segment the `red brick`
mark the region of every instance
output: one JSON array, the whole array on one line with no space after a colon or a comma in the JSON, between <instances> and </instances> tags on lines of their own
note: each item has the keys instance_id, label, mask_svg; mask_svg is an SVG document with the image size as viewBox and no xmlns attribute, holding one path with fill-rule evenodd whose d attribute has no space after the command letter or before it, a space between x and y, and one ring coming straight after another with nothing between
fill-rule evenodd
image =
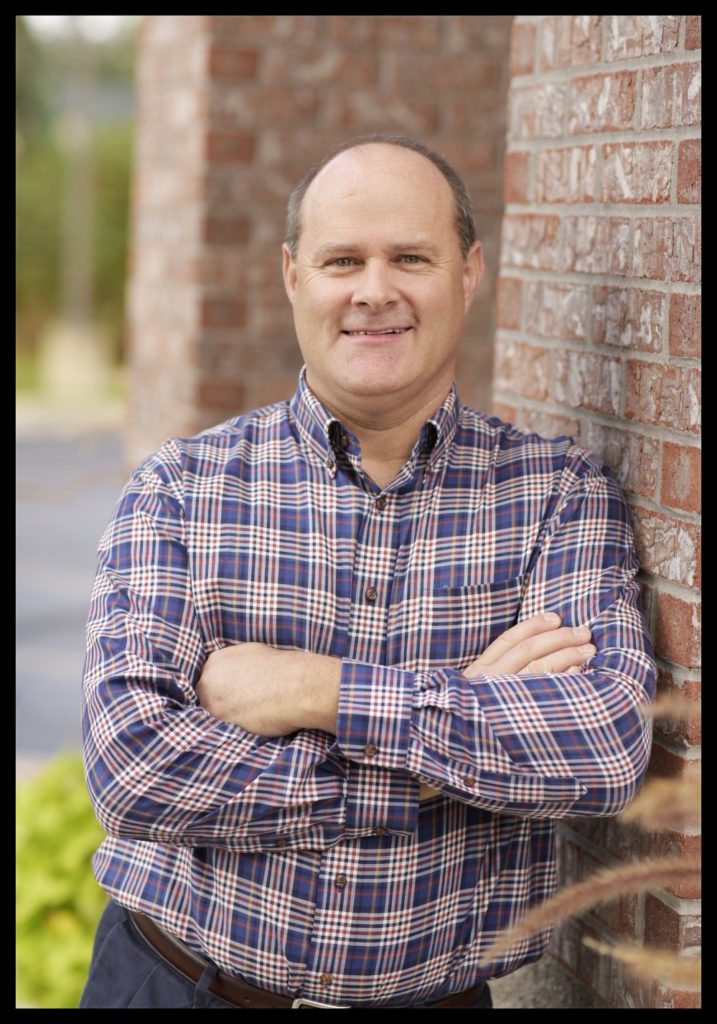
<instances>
[{"instance_id":1,"label":"red brick","mask_svg":"<svg viewBox=\"0 0 717 1024\"><path fill-rule=\"evenodd\" d=\"M702 776L702 760L688 758L681 752L676 752L664 746L664 740L657 723L655 727L651 752L647 773L647 779L674 779L682 782L700 784Z\"/></svg>"},{"instance_id":2,"label":"red brick","mask_svg":"<svg viewBox=\"0 0 717 1024\"><path fill-rule=\"evenodd\" d=\"M685 50L701 49L701 16L697 15L688 16L685 16L686 23L685 28Z\"/></svg>"},{"instance_id":3,"label":"red brick","mask_svg":"<svg viewBox=\"0 0 717 1024\"><path fill-rule=\"evenodd\" d=\"M700 636L701 628L701 610L697 601L687 601L665 592L658 592L656 602L655 653L666 660L688 669L700 667L701 662Z\"/></svg>"},{"instance_id":4,"label":"red brick","mask_svg":"<svg viewBox=\"0 0 717 1024\"><path fill-rule=\"evenodd\" d=\"M357 17L332 15L324 18L328 23L328 35L330 40L353 46L374 47L378 49L389 49L430 51L439 48L442 24L446 19L438 15L364 15ZM456 15L449 20L455 21Z\"/></svg>"},{"instance_id":5,"label":"red brick","mask_svg":"<svg viewBox=\"0 0 717 1024\"><path fill-rule=\"evenodd\" d=\"M636 538L638 558L643 569L656 575L690 587L700 587L700 530L698 524L686 522L640 506L633 506L632 512Z\"/></svg>"},{"instance_id":6,"label":"red brick","mask_svg":"<svg viewBox=\"0 0 717 1024\"><path fill-rule=\"evenodd\" d=\"M645 896L645 942L669 950L680 951L687 947L700 945L702 932L700 915L679 912L648 891Z\"/></svg>"},{"instance_id":7,"label":"red brick","mask_svg":"<svg viewBox=\"0 0 717 1024\"><path fill-rule=\"evenodd\" d=\"M545 281L526 282L525 291L525 322L533 335L571 340L582 340L586 337L588 320L589 290L586 286Z\"/></svg>"},{"instance_id":8,"label":"red brick","mask_svg":"<svg viewBox=\"0 0 717 1024\"><path fill-rule=\"evenodd\" d=\"M673 157L673 146L671 141L648 143L621 143L607 144L602 147L603 164L601 198L603 202L614 203L626 202L633 203L666 203L670 201Z\"/></svg>"},{"instance_id":9,"label":"red brick","mask_svg":"<svg viewBox=\"0 0 717 1024\"><path fill-rule=\"evenodd\" d=\"M244 300L209 298L204 298L201 307L201 326L211 328L232 328L244 326L246 322L246 304Z\"/></svg>"},{"instance_id":10,"label":"red brick","mask_svg":"<svg viewBox=\"0 0 717 1024\"><path fill-rule=\"evenodd\" d=\"M241 163L245 164L251 162L254 156L255 140L253 133L245 131L225 132L217 132L211 131L206 134L205 142L206 152L206 159L211 162Z\"/></svg>"},{"instance_id":11,"label":"red brick","mask_svg":"<svg viewBox=\"0 0 717 1024\"><path fill-rule=\"evenodd\" d=\"M204 376L199 382L197 393L197 405L200 409L215 410L219 413L220 417L234 415L241 408L244 392L244 384L241 378L216 377Z\"/></svg>"},{"instance_id":12,"label":"red brick","mask_svg":"<svg viewBox=\"0 0 717 1024\"><path fill-rule=\"evenodd\" d=\"M610 74L598 74L573 79L568 104L568 129L573 134L590 132L632 129L636 98L636 85L637 73L633 71L623 71Z\"/></svg>"},{"instance_id":13,"label":"red brick","mask_svg":"<svg viewBox=\"0 0 717 1024\"><path fill-rule=\"evenodd\" d=\"M601 285L593 289L593 307L591 319L592 341L597 344L615 345L629 350L659 352L662 348L662 336L665 317L666 297L664 293L636 288L619 288L613 285L607 286Z\"/></svg>"},{"instance_id":14,"label":"red brick","mask_svg":"<svg viewBox=\"0 0 717 1024\"><path fill-rule=\"evenodd\" d=\"M518 420L514 422L523 429L537 433L544 437L554 437L562 435L575 438L578 434L580 423L576 418L568 416L562 416L553 412L547 412L542 409L531 409L524 406L520 411Z\"/></svg>"},{"instance_id":15,"label":"red brick","mask_svg":"<svg viewBox=\"0 0 717 1024\"><path fill-rule=\"evenodd\" d=\"M475 90L492 89L503 79L505 62L502 54L479 52L468 52L455 59L455 55L444 53L413 52L404 44L395 53L392 84L402 93L406 90L424 89L427 83L440 83L440 91L455 90Z\"/></svg>"},{"instance_id":16,"label":"red brick","mask_svg":"<svg viewBox=\"0 0 717 1024\"><path fill-rule=\"evenodd\" d=\"M653 1001L651 1005L657 1008L684 1009L696 1009L702 1007L701 991L688 991L678 990L664 984L656 982L653 988Z\"/></svg>"},{"instance_id":17,"label":"red brick","mask_svg":"<svg viewBox=\"0 0 717 1024\"><path fill-rule=\"evenodd\" d=\"M564 230L562 254L563 271L595 274L611 274L623 276L628 273L627 259L630 222L624 218L602 217L583 215L563 218Z\"/></svg>"},{"instance_id":18,"label":"red brick","mask_svg":"<svg viewBox=\"0 0 717 1024\"><path fill-rule=\"evenodd\" d=\"M524 397L544 401L550 393L553 373L551 350L509 339L503 338L496 349L494 374L494 390L518 394Z\"/></svg>"},{"instance_id":19,"label":"red brick","mask_svg":"<svg viewBox=\"0 0 717 1024\"><path fill-rule=\"evenodd\" d=\"M245 44L247 41L274 42L279 39L285 40L294 45L310 45L319 41L323 36L322 18L318 16L276 15L232 15L228 16L211 16L207 19L211 24L211 33L214 38L222 40L236 38Z\"/></svg>"},{"instance_id":20,"label":"red brick","mask_svg":"<svg viewBox=\"0 0 717 1024\"><path fill-rule=\"evenodd\" d=\"M634 245L633 274L637 277L657 280L699 282L701 278L701 224L698 216L637 218L634 223Z\"/></svg>"},{"instance_id":21,"label":"red brick","mask_svg":"<svg viewBox=\"0 0 717 1024\"><path fill-rule=\"evenodd\" d=\"M501 250L501 258L506 265L531 269L558 270L558 249L557 238L561 220L557 216L526 214L506 214L502 223L503 239Z\"/></svg>"},{"instance_id":22,"label":"red brick","mask_svg":"<svg viewBox=\"0 0 717 1024\"><path fill-rule=\"evenodd\" d=\"M617 416L619 412L620 394L621 362L617 359L592 352L564 350L556 350L554 361L554 375L550 392L553 400L573 408L589 409L610 416Z\"/></svg>"},{"instance_id":23,"label":"red brick","mask_svg":"<svg viewBox=\"0 0 717 1024\"><path fill-rule=\"evenodd\" d=\"M661 717L657 722L660 734L670 741L685 746L701 745L701 682L692 678L681 683L676 678L676 673L672 666L659 663L658 667L657 688L657 696L675 696L683 699L689 711L674 717Z\"/></svg>"},{"instance_id":24,"label":"red brick","mask_svg":"<svg viewBox=\"0 0 717 1024\"><path fill-rule=\"evenodd\" d=\"M529 201L529 184L530 152L512 152L505 155L504 164L504 203L524 203Z\"/></svg>"},{"instance_id":25,"label":"red brick","mask_svg":"<svg viewBox=\"0 0 717 1024\"><path fill-rule=\"evenodd\" d=\"M641 433L608 426L589 420L580 422L579 443L588 450L598 455L613 471L623 487L629 492L654 499L658 476L660 459L660 442Z\"/></svg>"},{"instance_id":26,"label":"red brick","mask_svg":"<svg viewBox=\"0 0 717 1024\"><path fill-rule=\"evenodd\" d=\"M697 448L668 441L663 442L661 503L665 506L682 509L688 512L699 512L701 507L701 451Z\"/></svg>"},{"instance_id":27,"label":"red brick","mask_svg":"<svg viewBox=\"0 0 717 1024\"><path fill-rule=\"evenodd\" d=\"M374 90L353 90L346 93L332 92L327 95L325 101L325 123L331 127L339 127L354 132L386 129L401 130L420 136L436 131L438 119L438 108L435 100L419 98L415 94L381 94ZM493 144L486 141L485 146L489 153L488 166L495 152Z\"/></svg>"},{"instance_id":28,"label":"red brick","mask_svg":"<svg viewBox=\"0 0 717 1024\"><path fill-rule=\"evenodd\" d=\"M256 403L256 407L261 407L281 401L292 397L296 389L296 374L268 378L260 380L253 390L252 401Z\"/></svg>"},{"instance_id":29,"label":"red brick","mask_svg":"<svg viewBox=\"0 0 717 1024\"><path fill-rule=\"evenodd\" d=\"M642 109L640 126L642 130L696 125L701 123L701 62L665 65L643 69L642 92Z\"/></svg>"},{"instance_id":30,"label":"red brick","mask_svg":"<svg viewBox=\"0 0 717 1024\"><path fill-rule=\"evenodd\" d=\"M535 62L535 49L536 27L532 22L521 21L519 16L513 19L510 49L510 68L512 76L532 73Z\"/></svg>"},{"instance_id":31,"label":"red brick","mask_svg":"<svg viewBox=\"0 0 717 1024\"><path fill-rule=\"evenodd\" d=\"M307 84L319 84L326 88L329 83L339 83L343 86L363 86L375 84L378 77L378 56L371 53L359 53L347 51L340 46L325 45L305 48L291 47L291 59L287 59L287 47L270 47L265 51L262 71L263 79L268 82Z\"/></svg>"},{"instance_id":32,"label":"red brick","mask_svg":"<svg viewBox=\"0 0 717 1024\"><path fill-rule=\"evenodd\" d=\"M442 132L459 142L465 139L482 139L486 141L494 142L498 136L504 136L507 116L504 93L494 89L482 89L476 92L447 93L440 99ZM465 165L460 161L461 169Z\"/></svg>"},{"instance_id":33,"label":"red brick","mask_svg":"<svg viewBox=\"0 0 717 1024\"><path fill-rule=\"evenodd\" d=\"M233 80L247 80L255 77L257 68L257 54L256 50L227 43L213 41L209 47L207 56L208 66L208 73L211 78L225 78Z\"/></svg>"},{"instance_id":34,"label":"red brick","mask_svg":"<svg viewBox=\"0 0 717 1024\"><path fill-rule=\"evenodd\" d=\"M541 27L539 70L543 71L599 62L600 57L602 26L602 16L578 15L554 15L543 17Z\"/></svg>"},{"instance_id":35,"label":"red brick","mask_svg":"<svg viewBox=\"0 0 717 1024\"><path fill-rule=\"evenodd\" d=\"M701 141L697 139L688 139L679 143L678 152L678 164L677 193L678 203L700 203L701 199Z\"/></svg>"},{"instance_id":36,"label":"red brick","mask_svg":"<svg viewBox=\"0 0 717 1024\"><path fill-rule=\"evenodd\" d=\"M513 405L508 404L499 400L493 399L490 406L490 415L496 416L505 422L516 425L517 421L518 409Z\"/></svg>"},{"instance_id":37,"label":"red brick","mask_svg":"<svg viewBox=\"0 0 717 1024\"><path fill-rule=\"evenodd\" d=\"M555 138L563 135L563 115L567 93L567 84L552 82L533 84L526 88L514 87L509 91L509 137L514 141L539 137Z\"/></svg>"},{"instance_id":38,"label":"red brick","mask_svg":"<svg viewBox=\"0 0 717 1024\"><path fill-rule=\"evenodd\" d=\"M563 885L570 885L583 881L611 866L604 860L598 860L577 843L572 841L567 837L562 837L559 847L558 873ZM636 920L636 915L638 900L637 894L627 894L616 899L608 901L591 909L590 915L599 921L616 935L628 939L638 939Z\"/></svg>"},{"instance_id":39,"label":"red brick","mask_svg":"<svg viewBox=\"0 0 717 1024\"><path fill-rule=\"evenodd\" d=\"M234 88L213 88L209 100L209 122L212 129L218 132L232 131L242 127L249 129L259 124L270 122L274 127L286 124L291 126L313 118L317 109L319 100L319 90L314 88L274 85L264 85L258 88L242 89L240 93Z\"/></svg>"},{"instance_id":40,"label":"red brick","mask_svg":"<svg viewBox=\"0 0 717 1024\"><path fill-rule=\"evenodd\" d=\"M676 16L615 15L607 18L607 39L606 60L609 62L673 51L677 48L679 39L680 17Z\"/></svg>"},{"instance_id":41,"label":"red brick","mask_svg":"<svg viewBox=\"0 0 717 1024\"><path fill-rule=\"evenodd\" d=\"M701 417L700 395L701 371L696 368L633 360L628 360L625 389L625 416L629 419L696 434L700 433Z\"/></svg>"},{"instance_id":42,"label":"red brick","mask_svg":"<svg viewBox=\"0 0 717 1024\"><path fill-rule=\"evenodd\" d=\"M511 32L515 16L507 14L478 17L472 14L443 17L443 31L447 48L454 53L466 49L494 54L499 50L506 54L509 48ZM506 82L510 72L508 62L504 60ZM399 39L398 45L402 45Z\"/></svg>"},{"instance_id":43,"label":"red brick","mask_svg":"<svg viewBox=\"0 0 717 1024\"><path fill-rule=\"evenodd\" d=\"M519 329L521 325L521 309L523 282L519 279L502 276L497 280L496 297L496 324L497 328Z\"/></svg>"},{"instance_id":44,"label":"red brick","mask_svg":"<svg viewBox=\"0 0 717 1024\"><path fill-rule=\"evenodd\" d=\"M673 292L670 302L670 324L669 339L670 355L699 357L701 353L701 295L679 293Z\"/></svg>"},{"instance_id":45,"label":"red brick","mask_svg":"<svg viewBox=\"0 0 717 1024\"><path fill-rule=\"evenodd\" d=\"M208 217L204 222L202 239L206 244L228 246L243 245L248 241L250 229L250 223L248 218L244 216L224 216Z\"/></svg>"},{"instance_id":46,"label":"red brick","mask_svg":"<svg viewBox=\"0 0 717 1024\"><path fill-rule=\"evenodd\" d=\"M581 146L556 149L545 149L538 151L536 159L536 175L535 200L540 203L557 202L575 203L580 202L592 202L596 196L596 146Z\"/></svg>"}]
</instances>

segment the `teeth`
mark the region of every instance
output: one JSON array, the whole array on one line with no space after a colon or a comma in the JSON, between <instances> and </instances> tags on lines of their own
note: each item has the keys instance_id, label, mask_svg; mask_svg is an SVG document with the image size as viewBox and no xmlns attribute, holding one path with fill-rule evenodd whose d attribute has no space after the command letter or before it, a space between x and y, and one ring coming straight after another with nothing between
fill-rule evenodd
<instances>
[{"instance_id":1,"label":"teeth","mask_svg":"<svg viewBox=\"0 0 717 1024\"><path fill-rule=\"evenodd\" d=\"M388 329L353 331L347 332L356 335L370 335L393 334L397 334L404 333L405 329L405 328L398 329Z\"/></svg>"}]
</instances>

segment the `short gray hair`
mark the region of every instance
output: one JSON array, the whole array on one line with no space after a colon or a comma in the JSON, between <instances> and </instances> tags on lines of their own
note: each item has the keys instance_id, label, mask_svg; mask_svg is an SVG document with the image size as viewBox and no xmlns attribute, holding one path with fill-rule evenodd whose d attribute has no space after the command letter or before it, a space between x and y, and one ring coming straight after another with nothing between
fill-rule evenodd
<instances>
[{"instance_id":1,"label":"short gray hair","mask_svg":"<svg viewBox=\"0 0 717 1024\"><path fill-rule=\"evenodd\" d=\"M464 182L451 165L442 157L423 143L407 136L385 132L375 132L355 137L336 147L310 168L291 193L288 203L285 241L291 253L292 259L296 259L301 228L301 209L305 193L313 180L324 167L339 154L347 150L372 143L380 143L402 147L416 152L430 160L444 176L453 192L456 210L456 227L464 260L476 239L476 230L472 212L471 200Z\"/></svg>"}]
</instances>

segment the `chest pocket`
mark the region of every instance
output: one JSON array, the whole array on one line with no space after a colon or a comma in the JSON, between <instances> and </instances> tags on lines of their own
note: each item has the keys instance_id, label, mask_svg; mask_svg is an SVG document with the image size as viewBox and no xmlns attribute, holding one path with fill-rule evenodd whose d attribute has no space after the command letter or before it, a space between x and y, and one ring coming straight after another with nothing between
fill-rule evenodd
<instances>
[{"instance_id":1,"label":"chest pocket","mask_svg":"<svg viewBox=\"0 0 717 1024\"><path fill-rule=\"evenodd\" d=\"M423 636L429 647L421 651L419 669L446 667L462 669L481 654L498 636L517 622L520 610L522 593L528 574L524 574L506 581L447 588L426 592L422 600L425 628Z\"/></svg>"}]
</instances>

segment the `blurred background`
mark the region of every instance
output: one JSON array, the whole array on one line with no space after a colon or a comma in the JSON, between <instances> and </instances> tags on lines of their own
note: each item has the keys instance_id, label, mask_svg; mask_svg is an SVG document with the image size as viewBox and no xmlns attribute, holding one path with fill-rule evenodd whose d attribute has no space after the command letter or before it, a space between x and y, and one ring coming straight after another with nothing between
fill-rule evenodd
<instances>
[{"instance_id":1,"label":"blurred background","mask_svg":"<svg viewBox=\"0 0 717 1024\"><path fill-rule=\"evenodd\" d=\"M90 857L103 837L87 799L80 759L80 686L84 654L84 631L100 534L111 513L124 477L121 440L125 402L125 307L134 111L135 42L139 18L127 16L16 16L16 292L17 498L16 574L17 954L17 1005L56 1008L75 1007L86 973L94 930L105 899L91 875Z\"/></svg>"}]
</instances>

